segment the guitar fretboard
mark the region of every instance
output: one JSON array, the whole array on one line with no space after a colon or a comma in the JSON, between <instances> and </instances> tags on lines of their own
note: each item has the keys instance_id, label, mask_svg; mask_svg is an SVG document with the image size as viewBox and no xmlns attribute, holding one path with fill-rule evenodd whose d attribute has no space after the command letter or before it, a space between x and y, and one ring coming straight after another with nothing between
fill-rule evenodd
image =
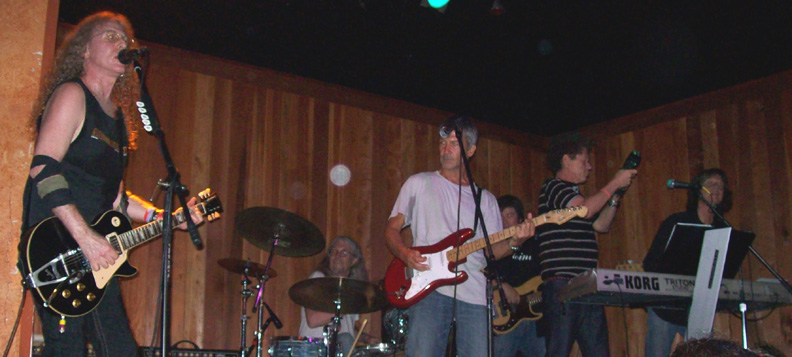
<instances>
[{"instance_id":1,"label":"guitar fretboard","mask_svg":"<svg viewBox=\"0 0 792 357\"><path fill-rule=\"evenodd\" d=\"M148 223L137 228L118 235L118 238L124 251L135 247L161 235L163 231L163 219L159 219L155 221ZM186 221L184 214L184 211L177 211L172 215L173 219L173 226L176 226ZM203 206L203 203L196 205L194 209L200 210Z\"/></svg>"},{"instance_id":2,"label":"guitar fretboard","mask_svg":"<svg viewBox=\"0 0 792 357\"><path fill-rule=\"evenodd\" d=\"M587 211L586 207L570 207L572 208L560 209L546 213L533 218L532 221L535 226L539 226L548 223L553 223L560 224L576 216L582 217L586 215ZM478 250L486 247L486 242L483 238L467 243L455 249L448 251L446 256L449 262L455 262L464 258ZM518 227L514 226L490 235L490 243L494 244L514 236ZM457 255L457 250L460 253Z\"/></svg>"}]
</instances>

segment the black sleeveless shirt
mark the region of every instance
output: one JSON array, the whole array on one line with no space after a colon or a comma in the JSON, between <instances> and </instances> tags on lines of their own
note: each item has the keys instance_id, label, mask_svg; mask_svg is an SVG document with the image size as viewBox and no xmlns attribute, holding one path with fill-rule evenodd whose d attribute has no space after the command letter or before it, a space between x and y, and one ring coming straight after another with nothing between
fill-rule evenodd
<instances>
[{"instance_id":1,"label":"black sleeveless shirt","mask_svg":"<svg viewBox=\"0 0 792 357\"><path fill-rule=\"evenodd\" d=\"M82 87L85 94L86 110L83 126L77 137L70 145L66 154L61 162L62 172L68 183L75 205L84 219L90 223L102 213L113 208L113 203L117 197L120 184L123 178L128 140L124 121L119 109L115 119L105 113L97 100L80 79L74 81ZM24 230L53 215L51 211L46 208L38 194L36 188L28 177L24 202L27 212L27 221L22 225Z\"/></svg>"}]
</instances>

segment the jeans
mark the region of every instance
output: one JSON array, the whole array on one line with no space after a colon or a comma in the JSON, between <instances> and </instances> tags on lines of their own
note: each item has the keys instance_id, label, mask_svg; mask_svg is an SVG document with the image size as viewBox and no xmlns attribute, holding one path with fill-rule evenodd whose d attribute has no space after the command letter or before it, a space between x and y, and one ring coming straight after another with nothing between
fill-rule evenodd
<instances>
[{"instance_id":1,"label":"jeans","mask_svg":"<svg viewBox=\"0 0 792 357\"><path fill-rule=\"evenodd\" d=\"M647 308L647 332L645 350L645 356L649 357L660 356L667 357L671 354L671 349L676 333L678 333L685 338L686 330L686 326L680 326L664 320L658 316L653 308Z\"/></svg>"},{"instance_id":2,"label":"jeans","mask_svg":"<svg viewBox=\"0 0 792 357\"><path fill-rule=\"evenodd\" d=\"M66 317L66 323L64 333L59 333L59 324L60 316L36 303L37 310L41 319L45 345L43 353L44 356L86 356L86 339L90 341L97 356L129 356L133 357L137 356L137 346L129 326L129 322L122 302L119 284L116 278L112 278L108 283L102 300L93 311L85 315L77 317Z\"/></svg>"},{"instance_id":3,"label":"jeans","mask_svg":"<svg viewBox=\"0 0 792 357\"><path fill-rule=\"evenodd\" d=\"M548 356L568 356L575 341L577 341L583 356L609 356L608 333L604 310L604 307L597 305L566 303L561 302L558 298L558 291L569 283L565 280L548 280L544 282L543 299L545 309L543 317L546 321L548 328L546 340Z\"/></svg>"},{"instance_id":4,"label":"jeans","mask_svg":"<svg viewBox=\"0 0 792 357\"><path fill-rule=\"evenodd\" d=\"M495 335L494 340L494 355L497 357L514 357L519 352L524 356L545 356L546 349L545 344L545 338L537 336L537 321L525 321L518 324L513 330L506 334L502 335Z\"/></svg>"},{"instance_id":5,"label":"jeans","mask_svg":"<svg viewBox=\"0 0 792 357\"><path fill-rule=\"evenodd\" d=\"M452 318L454 300L450 297L433 292L408 309L409 329L406 345L406 356L427 357L425 356L440 357L445 355ZM487 324L487 311L485 306L466 303L458 300L456 304L457 326L457 354L461 357L479 357L487 355L487 335L489 331Z\"/></svg>"}]
</instances>

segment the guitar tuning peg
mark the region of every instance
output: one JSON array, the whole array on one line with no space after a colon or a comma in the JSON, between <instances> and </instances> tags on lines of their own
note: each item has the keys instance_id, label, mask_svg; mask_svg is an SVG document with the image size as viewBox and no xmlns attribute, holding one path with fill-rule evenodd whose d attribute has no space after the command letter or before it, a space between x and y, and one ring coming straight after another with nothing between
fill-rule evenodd
<instances>
[{"instance_id":1,"label":"guitar tuning peg","mask_svg":"<svg viewBox=\"0 0 792 357\"><path fill-rule=\"evenodd\" d=\"M206 200L209 197L210 193L210 189L207 188L199 193L198 195L202 200Z\"/></svg>"}]
</instances>

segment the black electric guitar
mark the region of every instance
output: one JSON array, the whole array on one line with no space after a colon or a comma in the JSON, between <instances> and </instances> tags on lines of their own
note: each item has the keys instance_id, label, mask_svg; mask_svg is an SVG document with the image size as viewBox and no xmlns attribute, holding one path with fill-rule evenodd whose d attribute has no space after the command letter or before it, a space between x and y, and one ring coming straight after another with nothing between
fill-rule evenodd
<instances>
[{"instance_id":1,"label":"black electric guitar","mask_svg":"<svg viewBox=\"0 0 792 357\"><path fill-rule=\"evenodd\" d=\"M129 220L120 212L111 210L104 213L93 223L92 228L104 236L119 254L114 264L96 271L92 271L90 264L81 251L77 243L59 219L55 217L47 218L23 234L19 247L24 277L22 282L25 287L35 290L34 296L39 303L59 314L72 317L87 314L97 306L103 297L105 286L113 276L131 276L136 274L138 270L127 262L129 250L161 235L163 226L161 219L133 229ZM198 194L201 201L192 208L211 221L219 217L222 209L219 198L208 189ZM174 226L186 221L184 212L178 209L173 216Z\"/></svg>"},{"instance_id":2,"label":"black electric guitar","mask_svg":"<svg viewBox=\"0 0 792 357\"><path fill-rule=\"evenodd\" d=\"M495 293L493 297L493 306L495 306L495 316L493 319L493 327L494 333L500 335L505 334L511 331L520 323L524 321L534 321L540 319L543 315L535 305L542 301L542 294L537 290L542 282L541 277L537 276L532 278L515 289L520 296L520 302L514 307L514 311L507 309L504 310L500 308L500 294Z\"/></svg>"}]
</instances>

